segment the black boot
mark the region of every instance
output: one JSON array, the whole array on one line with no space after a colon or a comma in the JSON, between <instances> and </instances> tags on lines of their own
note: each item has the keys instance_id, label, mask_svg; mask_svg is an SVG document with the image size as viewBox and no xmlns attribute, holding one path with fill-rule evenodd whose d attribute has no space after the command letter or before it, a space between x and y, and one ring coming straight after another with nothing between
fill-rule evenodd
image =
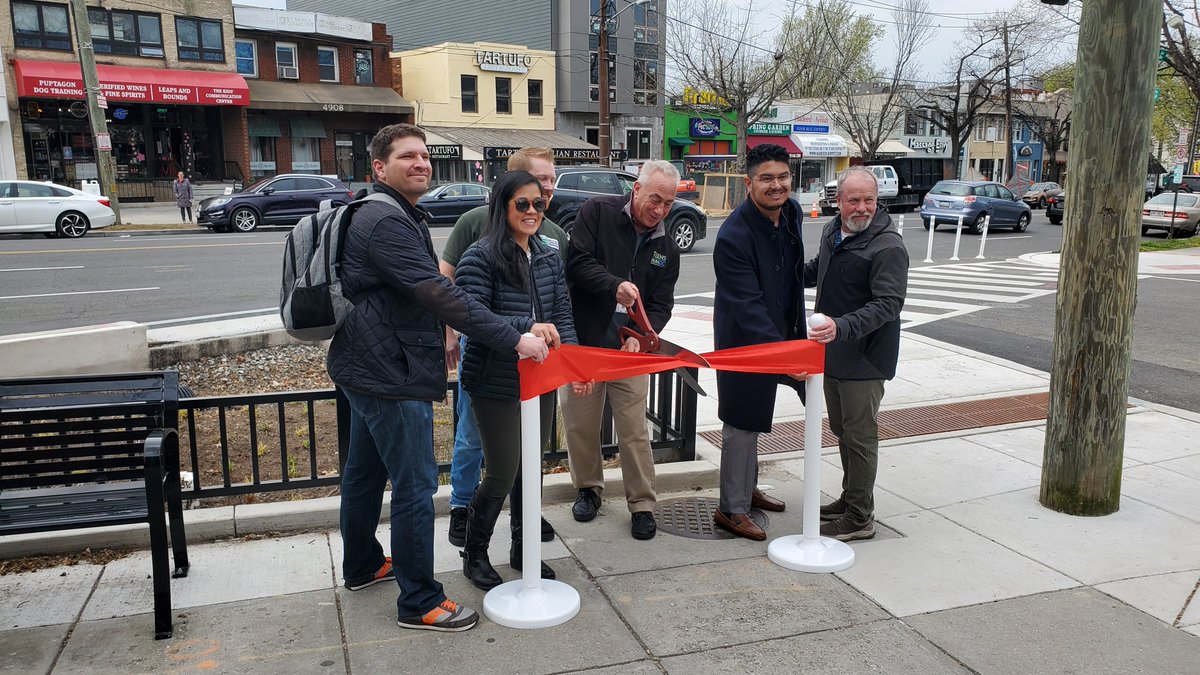
<instances>
[{"instance_id":1,"label":"black boot","mask_svg":"<svg viewBox=\"0 0 1200 675\"><path fill-rule=\"evenodd\" d=\"M488 555L488 547L504 500L485 497L477 490L467 510L466 539L464 549L460 554L463 559L463 574L472 581L473 585L482 590L489 590L501 584L503 580L491 564Z\"/></svg>"},{"instance_id":2,"label":"black boot","mask_svg":"<svg viewBox=\"0 0 1200 675\"><path fill-rule=\"evenodd\" d=\"M523 566L522 551L522 545L523 535L521 485L520 474L516 480L509 499L512 542L510 549L510 567L521 572ZM546 562L541 561L541 579L555 579L556 575ZM543 536L543 541L547 540Z\"/></svg>"}]
</instances>

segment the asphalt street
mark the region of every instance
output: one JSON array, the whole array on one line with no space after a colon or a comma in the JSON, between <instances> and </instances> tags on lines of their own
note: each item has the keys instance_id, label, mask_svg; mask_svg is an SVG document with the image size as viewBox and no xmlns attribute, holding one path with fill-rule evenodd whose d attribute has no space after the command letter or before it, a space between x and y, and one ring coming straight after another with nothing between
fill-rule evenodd
<instances>
[{"instance_id":1,"label":"asphalt street","mask_svg":"<svg viewBox=\"0 0 1200 675\"><path fill-rule=\"evenodd\" d=\"M194 321L199 317L224 318L274 312L277 305L283 231L228 235L199 231L180 235L89 236L79 240L50 240L39 237L0 237L0 334L47 330L125 320L161 325ZM1006 275L1004 265L1023 253L1060 250L1062 231L1037 211L1027 233L990 232L986 245L986 261L996 266L970 284L947 284L942 300L975 303L975 311L915 325L907 329L1045 370L1050 370L1056 294L1051 293L1020 302L987 302L980 293L1028 272L1015 269ZM1200 372L1200 356L1195 335L1200 307L1200 278L1182 277L1144 277L1139 284L1131 384L1131 395L1200 412L1200 393L1193 383ZM981 237L964 233L960 241L959 261L952 261L955 232L941 229L934 235L934 263L924 263L929 238L915 214L906 214L904 233L914 272L975 264ZM688 304L710 304L713 288L712 251L720 220L712 220L707 237L684 257L676 297ZM820 225L829 219L806 220L804 235L806 254L815 255ZM440 253L450 229L433 228L434 246Z\"/></svg>"}]
</instances>

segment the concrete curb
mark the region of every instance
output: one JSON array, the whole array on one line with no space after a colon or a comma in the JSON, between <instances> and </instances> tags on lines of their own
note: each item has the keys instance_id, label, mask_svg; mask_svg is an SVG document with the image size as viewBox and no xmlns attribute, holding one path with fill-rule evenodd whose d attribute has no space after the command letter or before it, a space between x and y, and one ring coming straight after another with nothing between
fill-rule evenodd
<instances>
[{"instance_id":1,"label":"concrete curb","mask_svg":"<svg viewBox=\"0 0 1200 675\"><path fill-rule=\"evenodd\" d=\"M234 354L277 346L295 344L313 344L292 338L284 329L267 331L178 343L151 343L149 350L149 364L151 369L160 369L172 364L201 358Z\"/></svg>"},{"instance_id":2,"label":"concrete curb","mask_svg":"<svg viewBox=\"0 0 1200 675\"><path fill-rule=\"evenodd\" d=\"M205 235L213 232L208 228L197 226L189 229L136 230L123 230L111 231L106 228L89 232L87 236L108 237L139 236L189 235ZM260 226L255 231L272 232L280 232L292 230L291 226Z\"/></svg>"}]
</instances>

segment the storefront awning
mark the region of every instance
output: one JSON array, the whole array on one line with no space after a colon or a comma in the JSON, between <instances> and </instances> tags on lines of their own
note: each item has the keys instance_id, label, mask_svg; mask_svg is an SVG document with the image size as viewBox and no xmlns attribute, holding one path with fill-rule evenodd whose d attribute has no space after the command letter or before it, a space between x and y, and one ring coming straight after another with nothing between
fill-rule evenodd
<instances>
[{"instance_id":1,"label":"storefront awning","mask_svg":"<svg viewBox=\"0 0 1200 675\"><path fill-rule=\"evenodd\" d=\"M805 157L813 158L818 157L848 157L847 141L837 134L821 135L793 134L789 136L802 151Z\"/></svg>"},{"instance_id":2,"label":"storefront awning","mask_svg":"<svg viewBox=\"0 0 1200 675\"><path fill-rule=\"evenodd\" d=\"M246 106L250 101L249 90L245 79L235 73L96 65L101 91L110 101L192 105L227 105ZM17 93L19 97L67 99L85 99L85 89L79 64L74 62L54 62L13 59Z\"/></svg>"},{"instance_id":3,"label":"storefront awning","mask_svg":"<svg viewBox=\"0 0 1200 675\"><path fill-rule=\"evenodd\" d=\"M292 138L326 138L326 131L323 122L319 119L311 117L301 116L294 116L289 119L289 123Z\"/></svg>"},{"instance_id":4,"label":"storefront awning","mask_svg":"<svg viewBox=\"0 0 1200 675\"><path fill-rule=\"evenodd\" d=\"M352 112L412 115L414 107L392 89L376 87L250 80L249 84L249 107L253 109L329 112L337 113Z\"/></svg>"},{"instance_id":5,"label":"storefront awning","mask_svg":"<svg viewBox=\"0 0 1200 675\"><path fill-rule=\"evenodd\" d=\"M885 156L894 157L905 156L917 152L900 141L888 139L882 142L875 152L875 157ZM850 157L862 157L861 147L852 140L847 140L846 144Z\"/></svg>"},{"instance_id":6,"label":"storefront awning","mask_svg":"<svg viewBox=\"0 0 1200 675\"><path fill-rule=\"evenodd\" d=\"M482 129L470 127L421 127L428 132L449 142L463 146L464 152L468 149L477 150L488 160L504 160L522 147L546 147L552 150L557 161L599 162L599 151L598 147L571 135L551 130L517 129ZM623 161L628 159L628 150L613 149L611 155L612 160Z\"/></svg>"},{"instance_id":7,"label":"storefront awning","mask_svg":"<svg viewBox=\"0 0 1200 675\"><path fill-rule=\"evenodd\" d=\"M672 147L688 147L694 143L693 139L686 137L670 137L668 140L668 144Z\"/></svg>"},{"instance_id":8,"label":"storefront awning","mask_svg":"<svg viewBox=\"0 0 1200 675\"><path fill-rule=\"evenodd\" d=\"M251 115L247 117L248 137L272 137L277 138L282 136L279 124L276 119L261 116Z\"/></svg>"},{"instance_id":9,"label":"storefront awning","mask_svg":"<svg viewBox=\"0 0 1200 675\"><path fill-rule=\"evenodd\" d=\"M746 144L748 149L753 148L759 145L768 143L783 146L788 152L790 157L795 158L803 158L804 152L787 136L766 136L752 135L747 137Z\"/></svg>"}]
</instances>

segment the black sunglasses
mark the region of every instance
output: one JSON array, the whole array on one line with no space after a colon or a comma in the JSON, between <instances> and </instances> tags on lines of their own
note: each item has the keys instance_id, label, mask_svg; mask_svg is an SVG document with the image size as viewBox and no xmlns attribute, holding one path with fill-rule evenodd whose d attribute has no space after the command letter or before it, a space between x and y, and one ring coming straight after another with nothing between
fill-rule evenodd
<instances>
[{"instance_id":1,"label":"black sunglasses","mask_svg":"<svg viewBox=\"0 0 1200 675\"><path fill-rule=\"evenodd\" d=\"M548 206L548 201L544 198L538 197L531 202L528 198L519 198L514 201L513 204L518 212L527 212L531 206L536 212L541 213L545 212Z\"/></svg>"}]
</instances>

